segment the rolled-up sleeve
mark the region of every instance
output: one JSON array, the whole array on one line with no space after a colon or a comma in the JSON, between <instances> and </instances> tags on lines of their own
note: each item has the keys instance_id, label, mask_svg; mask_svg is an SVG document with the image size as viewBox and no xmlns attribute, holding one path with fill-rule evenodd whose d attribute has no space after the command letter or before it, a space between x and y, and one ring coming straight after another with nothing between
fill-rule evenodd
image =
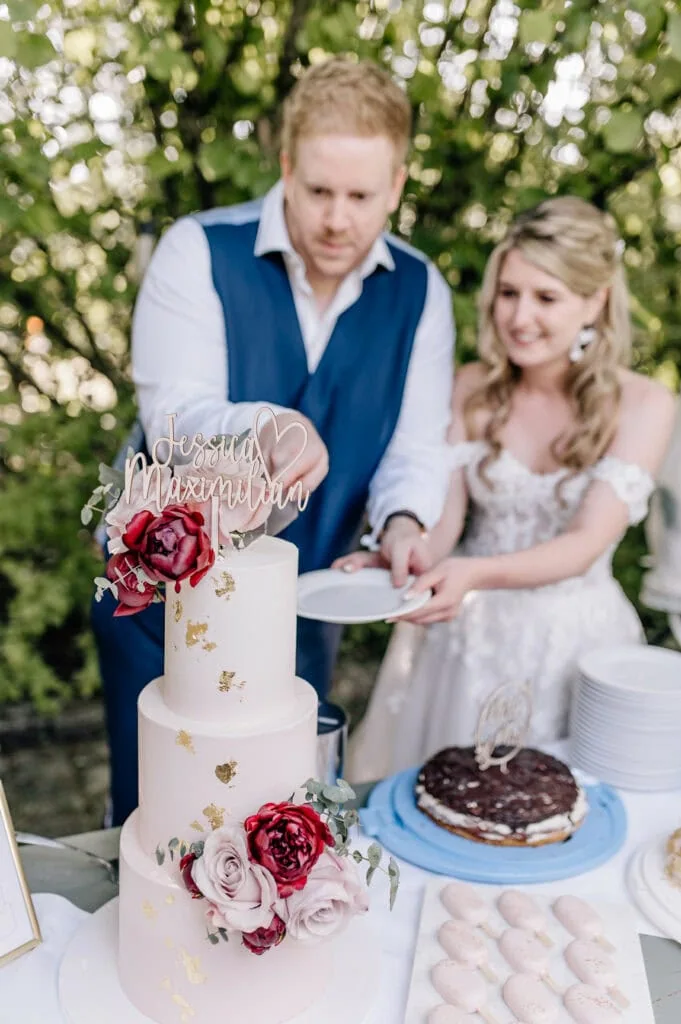
<instances>
[{"instance_id":1,"label":"rolled-up sleeve","mask_svg":"<svg viewBox=\"0 0 681 1024\"><path fill-rule=\"evenodd\" d=\"M429 263L426 299L415 337L407 373L401 409L394 433L370 485L368 513L371 530L371 541L375 542L388 515L401 509L411 510L428 528L432 528L441 516L447 492L449 477L446 443L446 433L450 418L455 332L450 289L433 264Z\"/></svg>"},{"instance_id":2,"label":"rolled-up sleeve","mask_svg":"<svg viewBox=\"0 0 681 1024\"><path fill-rule=\"evenodd\" d=\"M143 281L133 317L132 338L132 375L136 390L139 412L148 445L168 434L168 414L176 414L175 436L201 434L208 437L220 434L237 434L251 427L260 403L235 403L228 400L228 366L224 319L219 298L213 286L209 246L203 228L193 217L179 219L165 234L156 248Z\"/></svg>"}]
</instances>

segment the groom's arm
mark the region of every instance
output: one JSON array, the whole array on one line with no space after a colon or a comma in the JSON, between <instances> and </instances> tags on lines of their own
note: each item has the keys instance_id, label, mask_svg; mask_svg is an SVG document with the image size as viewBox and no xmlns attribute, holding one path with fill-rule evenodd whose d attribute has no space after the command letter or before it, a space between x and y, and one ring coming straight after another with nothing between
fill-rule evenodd
<instances>
[{"instance_id":1,"label":"groom's arm","mask_svg":"<svg viewBox=\"0 0 681 1024\"><path fill-rule=\"evenodd\" d=\"M373 541L378 538L388 517L402 510L412 513L425 528L431 529L441 516L449 482L446 435L450 417L453 374L454 325L450 289L437 269L429 263L426 301L416 333L406 379L401 409L393 436L370 485L368 512ZM409 520L402 520L402 525L407 528Z\"/></svg>"},{"instance_id":2,"label":"groom's arm","mask_svg":"<svg viewBox=\"0 0 681 1024\"><path fill-rule=\"evenodd\" d=\"M165 233L157 246L143 281L135 309L132 332L132 374L136 389L140 417L149 447L157 438L167 435L169 413L176 413L175 434L191 436L199 432L208 437L220 434L238 434L252 426L256 411L265 403L236 403L228 401L228 375L227 342L221 304L213 287L209 247L203 229L195 219L187 217L178 221ZM277 412L288 411L268 403Z\"/></svg>"}]
</instances>

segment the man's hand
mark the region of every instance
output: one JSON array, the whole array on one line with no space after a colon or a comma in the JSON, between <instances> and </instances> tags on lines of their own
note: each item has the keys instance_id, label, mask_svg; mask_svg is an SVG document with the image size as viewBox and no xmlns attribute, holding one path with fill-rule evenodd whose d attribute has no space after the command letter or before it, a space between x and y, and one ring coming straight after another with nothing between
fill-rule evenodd
<instances>
[{"instance_id":1,"label":"man's hand","mask_svg":"<svg viewBox=\"0 0 681 1024\"><path fill-rule=\"evenodd\" d=\"M325 445L311 421L301 413L291 411L279 414L267 421L259 431L261 451L267 462L267 468L270 475L280 481L284 494L291 487L300 482L304 490L314 491L326 476L329 467L328 452Z\"/></svg>"},{"instance_id":2,"label":"man's hand","mask_svg":"<svg viewBox=\"0 0 681 1024\"><path fill-rule=\"evenodd\" d=\"M393 516L381 537L380 553L383 560L390 568L393 586L400 587L406 584L409 574L419 575L432 567L433 561L427 541L417 523L410 516Z\"/></svg>"}]
</instances>

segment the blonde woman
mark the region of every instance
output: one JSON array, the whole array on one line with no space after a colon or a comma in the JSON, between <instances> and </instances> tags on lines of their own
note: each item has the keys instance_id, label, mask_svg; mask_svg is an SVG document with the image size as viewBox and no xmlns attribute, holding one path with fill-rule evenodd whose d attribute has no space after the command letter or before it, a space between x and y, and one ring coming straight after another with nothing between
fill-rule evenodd
<instances>
[{"instance_id":1,"label":"blonde woman","mask_svg":"<svg viewBox=\"0 0 681 1024\"><path fill-rule=\"evenodd\" d=\"M571 685L579 655L596 646L645 640L637 615L611 574L611 554L629 525L643 520L672 429L675 405L671 394L659 383L627 369L630 350L628 299L618 240L610 217L578 198L551 198L518 218L492 254L484 278L480 302L479 361L461 368L455 384L450 435L451 482L445 512L428 539L435 567L421 575L412 590L433 589L433 596L409 623L397 624L367 715L353 738L348 776L356 780L378 777L421 762L445 745L471 744L482 703L492 690L504 683L530 681L533 693L532 742L548 741L566 734ZM386 563L382 556L357 553L337 562L350 572L361 565Z\"/></svg>"}]
</instances>

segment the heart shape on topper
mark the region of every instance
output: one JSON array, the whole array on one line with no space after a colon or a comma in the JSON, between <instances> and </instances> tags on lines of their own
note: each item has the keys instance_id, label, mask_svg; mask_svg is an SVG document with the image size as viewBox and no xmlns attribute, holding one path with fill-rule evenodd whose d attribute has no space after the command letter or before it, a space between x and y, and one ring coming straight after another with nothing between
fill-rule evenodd
<instances>
[{"instance_id":1,"label":"heart shape on topper","mask_svg":"<svg viewBox=\"0 0 681 1024\"><path fill-rule=\"evenodd\" d=\"M301 421L293 421L286 425L280 432L273 409L264 406L256 414L253 431L259 458L269 486L278 482L296 463L301 457L307 444L308 436L308 430ZM261 424L261 416L267 413L271 415L271 423L275 437L272 452L287 434L291 431L299 430L302 434L302 443L300 448L285 466L271 476L262 449L260 434L262 428L265 424Z\"/></svg>"}]
</instances>

